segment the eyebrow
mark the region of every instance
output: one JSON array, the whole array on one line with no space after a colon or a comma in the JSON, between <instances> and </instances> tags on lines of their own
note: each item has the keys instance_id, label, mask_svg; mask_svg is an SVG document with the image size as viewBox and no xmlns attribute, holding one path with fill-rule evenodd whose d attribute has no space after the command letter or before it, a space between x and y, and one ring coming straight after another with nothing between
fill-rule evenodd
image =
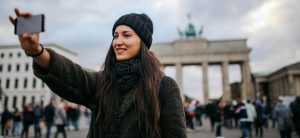
<instances>
[{"instance_id":1,"label":"eyebrow","mask_svg":"<svg viewBox=\"0 0 300 138\"><path fill-rule=\"evenodd\" d=\"M126 33L130 33L134 31L122 31L121 33L125 34ZM118 32L114 32L114 34L118 34Z\"/></svg>"}]
</instances>

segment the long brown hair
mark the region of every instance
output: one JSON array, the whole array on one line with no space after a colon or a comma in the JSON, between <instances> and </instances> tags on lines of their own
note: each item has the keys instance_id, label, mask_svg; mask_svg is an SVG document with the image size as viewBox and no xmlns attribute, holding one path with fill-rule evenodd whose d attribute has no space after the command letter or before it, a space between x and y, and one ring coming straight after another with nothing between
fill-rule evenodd
<instances>
[{"instance_id":1,"label":"long brown hair","mask_svg":"<svg viewBox=\"0 0 300 138\"><path fill-rule=\"evenodd\" d=\"M141 134L142 134L148 137L155 137L160 136L159 122L160 116L160 107L159 103L158 94L160 88L160 84L163 77L163 73L161 67L161 63L158 59L153 53L149 51L145 44L141 41L141 46L139 54L137 55L140 60L141 66L140 78L134 88L133 87L135 101L134 106L137 113L138 120L138 124ZM97 118L101 123L104 129L109 129L112 123L113 119L113 109L116 103L118 98L116 92L118 92L115 87L116 87L116 74L113 70L113 66L116 60L114 51L111 45L108 52L104 63L101 68L100 75L100 82L97 88L97 95L99 100L98 107L98 111Z\"/></svg>"}]
</instances>

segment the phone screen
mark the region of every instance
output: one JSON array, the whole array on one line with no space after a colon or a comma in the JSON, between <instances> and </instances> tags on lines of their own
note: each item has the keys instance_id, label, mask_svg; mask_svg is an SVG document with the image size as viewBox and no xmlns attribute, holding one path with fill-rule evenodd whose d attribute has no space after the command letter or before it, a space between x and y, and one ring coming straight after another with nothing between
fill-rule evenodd
<instances>
[{"instance_id":1,"label":"phone screen","mask_svg":"<svg viewBox=\"0 0 300 138\"><path fill-rule=\"evenodd\" d=\"M17 17L15 20L15 34L17 35L25 33L33 33L44 32L45 30L45 18L43 14L39 14L41 15L35 15L28 17Z\"/></svg>"}]
</instances>

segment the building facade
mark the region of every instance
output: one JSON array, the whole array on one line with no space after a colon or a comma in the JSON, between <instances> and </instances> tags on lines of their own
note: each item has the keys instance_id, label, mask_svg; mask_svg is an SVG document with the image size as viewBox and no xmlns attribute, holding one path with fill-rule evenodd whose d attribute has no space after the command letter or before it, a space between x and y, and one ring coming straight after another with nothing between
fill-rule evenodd
<instances>
[{"instance_id":1,"label":"building facade","mask_svg":"<svg viewBox=\"0 0 300 138\"><path fill-rule=\"evenodd\" d=\"M255 80L255 85L256 95L259 97L266 97L269 102L274 100L278 98L280 96L288 97L289 96L295 96L300 95L300 62L292 64L291 64L281 68L269 74L254 74Z\"/></svg>"},{"instance_id":2,"label":"building facade","mask_svg":"<svg viewBox=\"0 0 300 138\"><path fill-rule=\"evenodd\" d=\"M222 79L223 97L225 99L232 99L229 81L229 65L234 64L239 65L241 69L241 75L242 81L240 85L241 93L240 95L243 99L251 97L255 98L253 92L251 85L251 76L249 62L249 54L251 49L247 47L246 39L239 39L217 40L209 40L202 38L194 38L190 39L188 38L186 39L182 39L176 40L172 42L166 43L161 43L153 44L150 50L154 51L158 56L162 62L163 66L175 66L176 70L176 80L182 93L182 98L184 94L183 87L183 66L196 65L202 66L202 71L203 75L202 82L198 82L203 84L204 103L207 103L210 98L209 85L209 78L208 67L211 65L217 65L221 66Z\"/></svg>"},{"instance_id":3,"label":"building facade","mask_svg":"<svg viewBox=\"0 0 300 138\"><path fill-rule=\"evenodd\" d=\"M32 58L26 56L24 52L19 45L5 45L0 47L0 88L2 89L1 102L3 107L5 106L12 110L15 106L21 109L25 104L30 103L40 102L42 104L47 104L51 96L52 96L51 91L46 84L41 81L41 80L34 76L32 66ZM70 59L74 62L77 62L77 54L69 50L55 44L45 44L44 47L46 48L50 48Z\"/></svg>"}]
</instances>

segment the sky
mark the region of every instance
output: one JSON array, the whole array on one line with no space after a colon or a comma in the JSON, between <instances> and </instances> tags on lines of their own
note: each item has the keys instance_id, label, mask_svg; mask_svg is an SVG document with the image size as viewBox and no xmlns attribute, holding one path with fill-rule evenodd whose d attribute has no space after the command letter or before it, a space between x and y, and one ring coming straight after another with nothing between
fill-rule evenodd
<instances>
[{"instance_id":1,"label":"sky","mask_svg":"<svg viewBox=\"0 0 300 138\"><path fill-rule=\"evenodd\" d=\"M250 56L250 65L252 73L270 73L286 65L300 61L300 31L299 27L300 21L300 2L297 0L126 0L35 0L0 0L0 45L14 44L18 44L18 39L13 33L13 27L8 20L9 15L14 15L14 8L17 7L22 11L30 12L34 14L44 13L46 17L46 32L41 34L41 43L54 43L72 50L78 54L79 64L92 68L99 69L102 64L112 39L111 30L114 22L122 15L133 12L138 13L145 13L153 20L154 26L153 43L167 42L171 42L180 38L177 31L178 27L182 29L186 28L188 21L187 14L191 14L190 22L194 24L198 31L203 24L204 28L203 37L209 40L232 39L247 39L247 46L251 49ZM192 66L183 68L184 76L184 93L197 99L202 100L202 73L201 66ZM221 68L218 66L209 66L209 88L211 98L219 97L222 93ZM229 70L229 76L230 82L241 81L239 65L230 65ZM176 79L175 68L170 67L165 69L166 74Z\"/></svg>"}]
</instances>

